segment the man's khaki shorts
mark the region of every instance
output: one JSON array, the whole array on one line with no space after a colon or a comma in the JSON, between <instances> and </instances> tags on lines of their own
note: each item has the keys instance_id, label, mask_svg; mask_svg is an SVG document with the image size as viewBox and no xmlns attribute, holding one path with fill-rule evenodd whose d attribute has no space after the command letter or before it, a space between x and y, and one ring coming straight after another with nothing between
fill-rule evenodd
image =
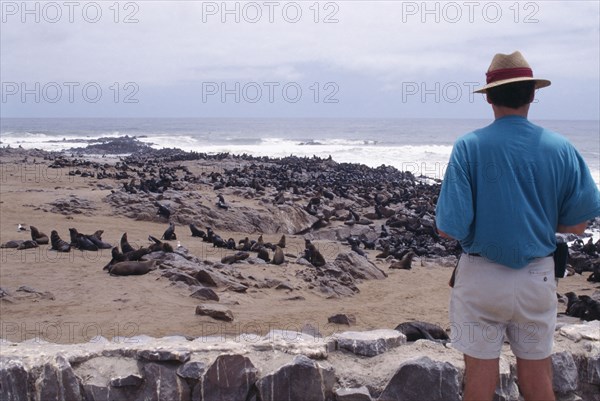
<instances>
[{"instance_id":1,"label":"man's khaki shorts","mask_svg":"<svg viewBox=\"0 0 600 401\"><path fill-rule=\"evenodd\" d=\"M557 308L556 285L554 275L554 262L552 257L538 258L522 269L513 269L494 263L483 257L463 254L458 265L455 284L451 294L450 307L451 342L454 348L469 356L481 359L494 359L499 357L505 335L515 356L522 359L535 360L547 358L551 354L556 320Z\"/></svg>"}]
</instances>

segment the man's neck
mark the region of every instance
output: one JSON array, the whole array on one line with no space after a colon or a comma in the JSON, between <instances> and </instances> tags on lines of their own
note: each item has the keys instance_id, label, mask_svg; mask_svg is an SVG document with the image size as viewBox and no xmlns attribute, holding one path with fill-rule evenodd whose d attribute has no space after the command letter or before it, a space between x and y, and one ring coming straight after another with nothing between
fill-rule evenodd
<instances>
[{"instance_id":1,"label":"man's neck","mask_svg":"<svg viewBox=\"0 0 600 401\"><path fill-rule=\"evenodd\" d=\"M527 119L530 104L527 104L517 109L500 106L492 105L493 110L495 119L498 119L504 117L513 115L522 117Z\"/></svg>"}]
</instances>

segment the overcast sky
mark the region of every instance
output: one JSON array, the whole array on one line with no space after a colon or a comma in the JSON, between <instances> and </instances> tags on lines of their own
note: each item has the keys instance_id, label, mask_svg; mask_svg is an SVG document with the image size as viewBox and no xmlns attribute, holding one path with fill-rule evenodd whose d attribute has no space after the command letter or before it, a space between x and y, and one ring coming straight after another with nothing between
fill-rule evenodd
<instances>
[{"instance_id":1,"label":"overcast sky","mask_svg":"<svg viewBox=\"0 0 600 401\"><path fill-rule=\"evenodd\" d=\"M2 117L364 117L487 118L492 114L483 96L469 93L485 81L485 73L494 54L520 50L532 66L535 76L552 80L552 87L540 90L530 116L539 119L600 119L600 10L598 1L503 1L493 2L311 1L203 2L199 1L41 2L2 1L1 47Z\"/></svg>"}]
</instances>

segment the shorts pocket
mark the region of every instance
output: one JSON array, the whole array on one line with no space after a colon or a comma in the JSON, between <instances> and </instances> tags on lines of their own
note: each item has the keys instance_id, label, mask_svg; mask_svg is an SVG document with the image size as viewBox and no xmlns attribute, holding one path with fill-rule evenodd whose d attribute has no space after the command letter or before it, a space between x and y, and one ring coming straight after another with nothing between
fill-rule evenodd
<instances>
[{"instance_id":1,"label":"shorts pocket","mask_svg":"<svg viewBox=\"0 0 600 401\"><path fill-rule=\"evenodd\" d=\"M554 275L553 271L544 269L545 270L532 270L528 271L529 281L545 283L547 282L554 283Z\"/></svg>"}]
</instances>

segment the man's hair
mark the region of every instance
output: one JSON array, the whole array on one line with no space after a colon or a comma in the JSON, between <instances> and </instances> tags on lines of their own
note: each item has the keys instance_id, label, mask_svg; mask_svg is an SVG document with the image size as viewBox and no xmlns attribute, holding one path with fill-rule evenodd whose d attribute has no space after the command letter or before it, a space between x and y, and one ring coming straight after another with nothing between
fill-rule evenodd
<instances>
[{"instance_id":1,"label":"man's hair","mask_svg":"<svg viewBox=\"0 0 600 401\"><path fill-rule=\"evenodd\" d=\"M497 106L502 106L514 109L518 109L522 106L530 103L535 89L535 81L519 81L490 88L486 90L487 97L491 103Z\"/></svg>"}]
</instances>

